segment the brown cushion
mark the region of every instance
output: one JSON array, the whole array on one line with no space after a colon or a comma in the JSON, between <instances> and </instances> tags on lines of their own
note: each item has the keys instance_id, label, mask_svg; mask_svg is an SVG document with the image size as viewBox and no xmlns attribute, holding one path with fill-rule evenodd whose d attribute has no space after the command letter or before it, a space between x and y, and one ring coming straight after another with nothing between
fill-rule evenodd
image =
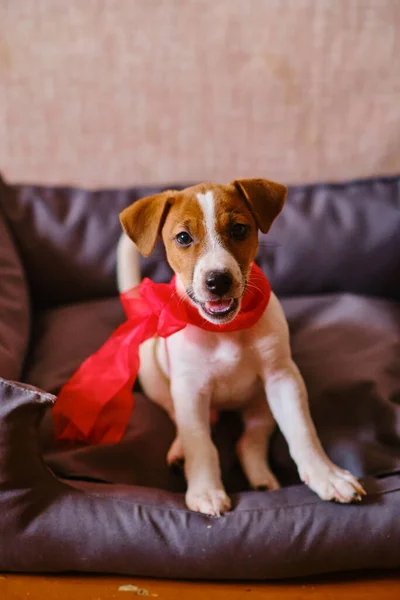
<instances>
[{"instance_id":1,"label":"brown cushion","mask_svg":"<svg viewBox=\"0 0 400 600\"><path fill-rule=\"evenodd\" d=\"M41 310L36 312L32 334L31 351L25 369L24 380L45 390L55 392L69 378L84 359L98 349L106 340L110 334L124 319L124 313L121 303L115 298L100 300L95 300L82 303L66 305L59 308Z\"/></svg>"},{"instance_id":2,"label":"brown cushion","mask_svg":"<svg viewBox=\"0 0 400 600\"><path fill-rule=\"evenodd\" d=\"M233 498L233 511L219 520L188 511L184 504L184 477L168 470L165 463L166 451L174 436L173 426L162 410L138 393L130 427L119 445L63 447L54 443L50 407L54 397L5 382L0 383L0 507L3 513L0 550L0 571L86 571L123 573L138 576L226 579L269 579L355 569L400 567L400 522L397 515L400 498L400 394L399 343L400 306L387 301L338 295L288 300L283 303L291 325L294 353L307 382L314 419L327 452L336 462L362 476L369 496L359 505L338 505L321 501L299 481L282 436L275 434L271 451L272 466L286 488L270 493L248 492L233 451L240 430L237 415L225 414L215 433L225 482ZM57 373L57 362L64 360L72 366L74 347L64 343L56 362L43 337L41 371L46 379L45 363ZM66 340L78 335L71 326L75 317L64 312ZM42 415L41 447L45 462L58 479L47 471L38 449L38 418ZM104 317L103 305L88 306L100 325ZM57 318L45 326L58 328Z\"/></svg>"},{"instance_id":3,"label":"brown cushion","mask_svg":"<svg viewBox=\"0 0 400 600\"><path fill-rule=\"evenodd\" d=\"M33 337L23 377L28 384L45 388L46 392L2 380L0 386L0 571L93 571L164 577L235 579L291 577L323 572L367 568L400 567L400 526L398 516L400 495L400 317L398 264L400 209L399 185L394 180L292 189L286 218L276 223L274 246L261 244L259 260L279 289L296 297L282 299L289 320L294 357L304 375L309 392L311 410L323 444L332 460L362 477L369 494L360 505L346 506L323 502L300 482L283 437L277 432L271 444L271 463L284 488L272 493L250 492L233 451L241 429L238 414L224 413L213 435L220 454L224 482L233 499L233 511L219 520L189 512L184 505L185 478L167 469L165 457L175 429L165 413L139 393L127 432L120 444L86 447L55 443L50 408L59 387L87 355L95 350L123 318L118 298L109 296L114 264L110 259L118 234L107 229L107 203L99 203L100 218L94 204L86 204L94 214L86 214L74 197L74 213L66 201L64 217L57 204L38 202L30 231L22 213L13 212L9 194L3 206L29 270L31 285L36 286ZM144 265L147 273L161 279L169 273L157 255ZM47 231L57 221L61 237ZM12 327L5 333L10 341L14 334ZM17 188L18 197L24 198L24 188ZM83 233L95 223L95 231ZM108 200L120 197L110 192ZM91 192L81 194L90 201ZM18 213L25 225L19 226Z\"/></svg>"}]
</instances>

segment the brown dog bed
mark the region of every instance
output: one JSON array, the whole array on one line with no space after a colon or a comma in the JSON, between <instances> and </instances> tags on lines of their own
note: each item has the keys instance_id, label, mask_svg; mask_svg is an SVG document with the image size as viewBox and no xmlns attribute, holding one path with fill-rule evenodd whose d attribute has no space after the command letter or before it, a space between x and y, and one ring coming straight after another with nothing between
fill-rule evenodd
<instances>
[{"instance_id":1,"label":"brown dog bed","mask_svg":"<svg viewBox=\"0 0 400 600\"><path fill-rule=\"evenodd\" d=\"M321 501L299 481L282 435L275 433L271 450L271 465L284 487L273 493L250 492L233 451L241 429L237 414L224 413L215 431L225 484L233 499L233 511L218 520L194 513L184 508L184 476L168 469L164 460L175 431L166 414L138 393L130 426L120 444L85 447L55 444L52 430L51 407L57 391L85 357L97 349L124 318L115 287L115 250L120 231L118 214L129 202L158 190L143 189L90 192L74 189L0 185L0 506L0 571L30 572L79 571L108 572L157 577L229 579L262 579L298 576L331 571L400 566L400 273L400 178L291 188L286 207L268 236L261 236L258 263L267 274L276 293L281 297L290 325L294 355L308 386L312 413L328 456L363 479L368 495L360 505L338 505ZM143 273L160 282L171 277L160 245L150 259L143 260Z\"/></svg>"}]
</instances>

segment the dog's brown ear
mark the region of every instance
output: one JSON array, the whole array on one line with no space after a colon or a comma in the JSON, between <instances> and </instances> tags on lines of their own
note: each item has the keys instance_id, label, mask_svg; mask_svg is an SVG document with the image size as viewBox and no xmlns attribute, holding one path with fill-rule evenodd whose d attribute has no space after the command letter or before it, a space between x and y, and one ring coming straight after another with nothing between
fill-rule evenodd
<instances>
[{"instance_id":1,"label":"dog's brown ear","mask_svg":"<svg viewBox=\"0 0 400 600\"><path fill-rule=\"evenodd\" d=\"M268 232L274 220L278 215L282 209L286 199L287 193L287 188L281 184L262 179L239 179L232 183L243 197L249 209L252 213L256 221L258 228L264 233Z\"/></svg>"},{"instance_id":2,"label":"dog's brown ear","mask_svg":"<svg viewBox=\"0 0 400 600\"><path fill-rule=\"evenodd\" d=\"M120 213L120 220L124 231L136 245L139 250L144 256L148 256L154 249L158 237L164 224L167 213L173 201L175 192L170 191L166 191L152 196L143 198L135 202Z\"/></svg>"}]
</instances>

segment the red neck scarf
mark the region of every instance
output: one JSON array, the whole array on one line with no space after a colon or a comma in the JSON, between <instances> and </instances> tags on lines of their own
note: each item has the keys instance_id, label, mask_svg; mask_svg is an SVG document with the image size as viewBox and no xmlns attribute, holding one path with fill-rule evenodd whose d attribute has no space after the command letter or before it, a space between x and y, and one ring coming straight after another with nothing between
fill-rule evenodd
<instances>
[{"instance_id":1,"label":"red neck scarf","mask_svg":"<svg viewBox=\"0 0 400 600\"><path fill-rule=\"evenodd\" d=\"M208 322L200 315L196 307L176 295L175 277L167 284L157 284L145 278L140 285L120 295L128 319L118 328L98 351L86 359L61 390L53 410L55 430L58 438L91 443L118 442L124 434L133 409L133 388L139 369L139 345L153 336L165 338L183 329L189 324L207 331L222 333L236 331L249 328L258 321L268 305L271 291L269 282L259 268L253 263L250 274L249 282L241 303L241 310L233 321L226 324L215 325Z\"/></svg>"}]
</instances>

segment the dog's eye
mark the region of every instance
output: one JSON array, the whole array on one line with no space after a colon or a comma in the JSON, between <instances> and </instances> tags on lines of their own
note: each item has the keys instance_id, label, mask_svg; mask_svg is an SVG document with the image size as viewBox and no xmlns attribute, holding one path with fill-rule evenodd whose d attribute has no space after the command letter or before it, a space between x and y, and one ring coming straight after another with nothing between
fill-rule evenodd
<instances>
[{"instance_id":1,"label":"dog's eye","mask_svg":"<svg viewBox=\"0 0 400 600\"><path fill-rule=\"evenodd\" d=\"M249 227L247 225L239 223L236 223L231 226L230 234L233 239L238 241L243 240L247 237Z\"/></svg>"},{"instance_id":2,"label":"dog's eye","mask_svg":"<svg viewBox=\"0 0 400 600\"><path fill-rule=\"evenodd\" d=\"M177 243L183 247L187 247L191 245L193 241L192 237L186 232L182 231L175 236Z\"/></svg>"}]
</instances>

